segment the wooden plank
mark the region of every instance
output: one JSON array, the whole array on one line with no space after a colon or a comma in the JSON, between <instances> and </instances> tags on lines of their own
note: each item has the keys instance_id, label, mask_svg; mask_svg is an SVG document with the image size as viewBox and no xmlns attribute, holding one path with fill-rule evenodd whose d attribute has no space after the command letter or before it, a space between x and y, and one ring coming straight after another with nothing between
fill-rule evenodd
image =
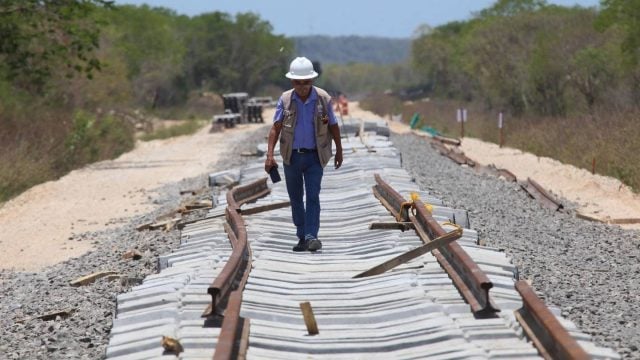
<instances>
[{"instance_id":1,"label":"wooden plank","mask_svg":"<svg viewBox=\"0 0 640 360\"><path fill-rule=\"evenodd\" d=\"M79 278L75 280L70 283L71 286L78 286L90 284L96 280L106 276L113 275L119 273L116 271L103 271L101 272L96 272Z\"/></svg>"},{"instance_id":2,"label":"wooden plank","mask_svg":"<svg viewBox=\"0 0 640 360\"><path fill-rule=\"evenodd\" d=\"M151 230L155 230L162 229L166 230L168 228L173 228L174 225L182 219L181 217L177 217L172 219L164 221L151 224L146 227L146 229Z\"/></svg>"},{"instance_id":3,"label":"wooden plank","mask_svg":"<svg viewBox=\"0 0 640 360\"><path fill-rule=\"evenodd\" d=\"M640 224L640 218L621 218L619 219L613 219L607 220L607 223L614 224L622 225L625 224Z\"/></svg>"},{"instance_id":4,"label":"wooden plank","mask_svg":"<svg viewBox=\"0 0 640 360\"><path fill-rule=\"evenodd\" d=\"M210 208L212 207L212 203L210 200L206 200L204 201L200 201L185 205L185 209L188 210L201 209L206 208Z\"/></svg>"},{"instance_id":5,"label":"wooden plank","mask_svg":"<svg viewBox=\"0 0 640 360\"><path fill-rule=\"evenodd\" d=\"M140 225L135 229L138 231L148 230L153 223L149 222L151 223L145 223Z\"/></svg>"},{"instance_id":6,"label":"wooden plank","mask_svg":"<svg viewBox=\"0 0 640 360\"><path fill-rule=\"evenodd\" d=\"M579 218L586 220L597 222L605 223L606 221L602 219L592 216L576 211L576 216Z\"/></svg>"},{"instance_id":7,"label":"wooden plank","mask_svg":"<svg viewBox=\"0 0 640 360\"><path fill-rule=\"evenodd\" d=\"M352 278L361 278L381 274L435 249L442 247L458 239L462 236L462 230L454 230L431 241L419 247L406 252L355 276Z\"/></svg>"},{"instance_id":8,"label":"wooden plank","mask_svg":"<svg viewBox=\"0 0 640 360\"><path fill-rule=\"evenodd\" d=\"M315 335L319 334L319 332L313 311L310 302L304 302L299 304L300 306L309 335Z\"/></svg>"},{"instance_id":9,"label":"wooden plank","mask_svg":"<svg viewBox=\"0 0 640 360\"><path fill-rule=\"evenodd\" d=\"M616 219L604 218L599 218L582 213L577 210L576 215L579 218L591 221L603 223L607 224L626 225L636 224L640 224L640 218L620 218Z\"/></svg>"},{"instance_id":10,"label":"wooden plank","mask_svg":"<svg viewBox=\"0 0 640 360\"><path fill-rule=\"evenodd\" d=\"M258 206L250 208L244 209L239 209L239 212L243 215L250 215L272 210L286 207L290 206L290 201L284 201L282 202L274 203L266 205Z\"/></svg>"}]
</instances>

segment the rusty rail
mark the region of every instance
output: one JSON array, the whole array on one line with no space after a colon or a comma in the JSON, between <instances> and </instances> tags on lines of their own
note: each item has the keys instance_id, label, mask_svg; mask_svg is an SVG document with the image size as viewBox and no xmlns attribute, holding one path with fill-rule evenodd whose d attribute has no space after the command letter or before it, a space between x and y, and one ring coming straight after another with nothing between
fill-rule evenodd
<instances>
[{"instance_id":1,"label":"rusty rail","mask_svg":"<svg viewBox=\"0 0 640 360\"><path fill-rule=\"evenodd\" d=\"M446 143L442 141L431 141L430 143L432 147L442 155L449 158L455 162L460 165L467 165L471 167L475 167L476 163L471 159L469 158L461 151L448 148L444 145Z\"/></svg>"},{"instance_id":2,"label":"rusty rail","mask_svg":"<svg viewBox=\"0 0 640 360\"><path fill-rule=\"evenodd\" d=\"M458 146L461 144L461 140L456 138L451 138L439 135L436 135L432 138L442 143Z\"/></svg>"},{"instance_id":3,"label":"rusty rail","mask_svg":"<svg viewBox=\"0 0 640 360\"><path fill-rule=\"evenodd\" d=\"M240 310L242 299L242 291L247 280L249 272L251 254L245 224L240 212L240 205L253 201L268 194L270 190L267 185L267 177L246 185L237 187L227 193L227 207L225 211L226 223L225 228L232 246L232 252L219 275L214 280L207 291L211 298L211 303L203 315L205 317L221 315L224 309L224 315L214 357L216 360L231 359L237 357L241 326L248 326L248 322L240 317Z\"/></svg>"},{"instance_id":4,"label":"rusty rail","mask_svg":"<svg viewBox=\"0 0 640 360\"><path fill-rule=\"evenodd\" d=\"M452 279L455 285L470 306L475 315L479 317L493 316L494 313L500 311L492 304L488 291L494 286L490 280L460 245L454 242L443 247L439 250L434 250L433 254ZM385 182L375 173L376 184L373 188L374 194L389 211L393 214L397 221L415 221L426 231L429 238L434 239L445 234L445 230L436 222L420 200L415 200L411 205L402 196ZM415 217L409 215L409 208L415 209Z\"/></svg>"},{"instance_id":5,"label":"rusty rail","mask_svg":"<svg viewBox=\"0 0 640 360\"><path fill-rule=\"evenodd\" d=\"M237 186L227 193L227 207L237 211L239 211L240 207L244 204L252 202L270 193L267 183L267 177L263 178L243 186Z\"/></svg>"},{"instance_id":6,"label":"rusty rail","mask_svg":"<svg viewBox=\"0 0 640 360\"><path fill-rule=\"evenodd\" d=\"M247 262L247 235L243 219L238 213L227 208L226 211L227 224L224 225L232 247L232 252L221 271L208 288L207 292L211 297L211 303L204 316L222 313L220 307L224 308L228 296L239 273L246 268Z\"/></svg>"},{"instance_id":7,"label":"rusty rail","mask_svg":"<svg viewBox=\"0 0 640 360\"><path fill-rule=\"evenodd\" d=\"M515 311L515 315L528 337L534 344L542 356L546 359L578 359L578 360L591 358L578 343L566 330L546 306L542 300L538 298L534 291L526 281L521 280L515 283L516 289L522 298L523 302L523 307Z\"/></svg>"},{"instance_id":8,"label":"rusty rail","mask_svg":"<svg viewBox=\"0 0 640 360\"><path fill-rule=\"evenodd\" d=\"M517 176L507 169L503 168L495 168L495 170L497 174L497 176L505 178L505 180L509 181L510 182L516 182L517 180Z\"/></svg>"},{"instance_id":9,"label":"rusty rail","mask_svg":"<svg viewBox=\"0 0 640 360\"><path fill-rule=\"evenodd\" d=\"M251 320L240 317L240 313L242 301L243 290L248 279L251 262L246 260L244 267L243 274L236 289L229 294L219 336L217 342L213 359L216 360L225 360L238 359L240 353L245 353L248 342L243 340L242 336L247 336ZM245 230L245 243L247 251L247 259L251 259L251 250L248 244Z\"/></svg>"},{"instance_id":10,"label":"rusty rail","mask_svg":"<svg viewBox=\"0 0 640 360\"><path fill-rule=\"evenodd\" d=\"M527 182L521 185L522 188L529 193L532 197L536 199L544 206L554 211L557 211L563 208L563 206L559 200L558 200L548 192L539 184L531 178L527 178Z\"/></svg>"},{"instance_id":11,"label":"rusty rail","mask_svg":"<svg viewBox=\"0 0 640 360\"><path fill-rule=\"evenodd\" d=\"M516 318L541 355L547 359L589 359L589 355L585 351L561 324L525 281L517 281L515 286L523 301L523 307L515 311ZM492 305L489 295L492 284L489 280L457 242L453 242L433 252L440 264L447 272L460 292L471 307L476 316L490 316L498 310ZM422 229L427 230L429 238L433 239L443 235L447 232L436 222L419 199L414 200L411 208L400 194L383 181L377 173L375 176L376 184L373 188L374 194L381 202L396 218L400 222L405 222L409 219L416 222L415 230ZM411 216L409 209L415 209L415 216Z\"/></svg>"},{"instance_id":12,"label":"rusty rail","mask_svg":"<svg viewBox=\"0 0 640 360\"><path fill-rule=\"evenodd\" d=\"M240 317L240 312L243 290L249 275L251 253L244 221L241 215L240 206L269 193L265 178L230 191L227 195L228 206L225 213L227 221L225 225L233 250L229 259L207 292L213 297L209 315L219 314L224 306L224 314L214 356L215 360L225 360L237 358L243 354L248 342L241 337L248 335L249 320ZM588 355L563 327L526 282L518 281L515 286L523 300L523 308L514 311L517 319L542 356L548 359L589 359ZM489 291L493 285L486 275L460 246L454 242L433 252L437 260L447 272L477 317L495 316L497 311L489 296ZM447 233L433 218L419 199L408 202L376 174L376 184L373 188L374 194L395 217L398 222L414 224L416 231L424 232L427 237L432 239Z\"/></svg>"}]
</instances>

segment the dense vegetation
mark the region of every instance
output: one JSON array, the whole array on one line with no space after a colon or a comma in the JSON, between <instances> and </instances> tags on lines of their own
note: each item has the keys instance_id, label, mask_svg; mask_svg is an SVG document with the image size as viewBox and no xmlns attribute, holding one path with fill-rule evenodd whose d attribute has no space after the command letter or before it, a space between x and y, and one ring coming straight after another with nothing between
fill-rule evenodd
<instances>
[{"instance_id":1,"label":"dense vegetation","mask_svg":"<svg viewBox=\"0 0 640 360\"><path fill-rule=\"evenodd\" d=\"M315 36L304 36L292 37L297 52L306 56L314 61L318 61L322 64L335 64L344 65L352 63L364 63L380 65L401 64L406 63L410 56L411 48L411 39L401 39L355 36L343 36L333 37L317 35Z\"/></svg>"},{"instance_id":2,"label":"dense vegetation","mask_svg":"<svg viewBox=\"0 0 640 360\"><path fill-rule=\"evenodd\" d=\"M240 14L235 17L217 11L190 18L162 8L114 6L108 0L5 0L0 3L0 203L35 184L56 178L84 164L116 156L132 148L134 141L134 126L144 121L149 115L186 118L208 118L216 111L220 111L220 99L206 95L241 89L252 93L269 92L268 84L283 85L282 73L292 56L291 40L273 35L271 25L252 13Z\"/></svg>"},{"instance_id":3,"label":"dense vegetation","mask_svg":"<svg viewBox=\"0 0 640 360\"><path fill-rule=\"evenodd\" d=\"M37 183L56 178L83 164L117 156L133 147L134 133L149 115L167 118L203 119L222 109L218 93L242 90L252 94L276 96L288 83L282 75L292 57L303 54L323 64L319 85L354 98L380 93L368 102L382 114L403 112L406 119L418 111L425 123L451 135L457 135L453 112L458 106L470 109L471 118L466 134L495 142L495 118L500 110L507 116L507 144L589 168L593 157L598 159L598 171L618 177L636 188L640 188L640 165L635 161L640 135L637 125L640 95L640 2L623 0L603 0L601 9L567 8L548 5L542 0L500 0L469 21L449 23L435 28L421 26L412 40L349 37L329 38L319 36L289 39L272 34L272 26L254 13L231 15L217 11L189 18L163 8L116 6L106 0L3 0L0 4L0 202ZM177 133L192 131L197 121L178 129ZM168 131L147 138L171 136ZM410 61L403 62L410 45ZM431 99L403 104L403 100Z\"/></svg>"},{"instance_id":4,"label":"dense vegetation","mask_svg":"<svg viewBox=\"0 0 640 360\"><path fill-rule=\"evenodd\" d=\"M596 171L619 178L636 190L640 190L640 167L635 156L640 148L640 128L638 122L640 89L640 1L603 0L601 11L577 7L569 8L547 5L543 0L500 0L470 21L450 23L436 28L416 39L412 46L412 67L421 83L411 100L422 100L402 105L397 99L377 96L369 101L371 108L386 104L387 109L377 109L383 113L403 111L405 120L417 113L422 115L422 125L429 125L451 136L460 136L455 112L457 108L469 108L470 121L465 126L465 135L498 142L497 118L500 111L507 117L506 144L588 169L596 159Z\"/></svg>"}]
</instances>

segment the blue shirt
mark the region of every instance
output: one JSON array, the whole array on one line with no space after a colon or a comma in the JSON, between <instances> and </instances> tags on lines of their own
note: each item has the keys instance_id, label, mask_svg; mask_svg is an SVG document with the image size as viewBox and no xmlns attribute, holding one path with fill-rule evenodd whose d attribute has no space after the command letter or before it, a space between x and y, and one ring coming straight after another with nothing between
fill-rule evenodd
<instances>
[{"instance_id":1,"label":"blue shirt","mask_svg":"<svg viewBox=\"0 0 640 360\"><path fill-rule=\"evenodd\" d=\"M293 90L291 101L296 101L296 126L294 130L294 138L292 146L293 149L303 148L312 149L316 149L316 142L314 122L314 113L316 105L319 101L319 97L316 90L312 87L310 94L305 103ZM284 111L289 109L284 109L284 103L281 95L277 103L273 121L275 123L284 120ZM337 121L330 102L326 104L329 121L329 125L336 125Z\"/></svg>"}]
</instances>

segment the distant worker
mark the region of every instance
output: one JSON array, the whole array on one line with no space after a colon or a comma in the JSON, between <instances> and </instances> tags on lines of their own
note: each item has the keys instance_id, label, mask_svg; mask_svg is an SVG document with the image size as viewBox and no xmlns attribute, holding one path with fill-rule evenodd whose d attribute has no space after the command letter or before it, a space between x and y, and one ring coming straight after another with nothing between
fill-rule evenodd
<instances>
[{"instance_id":1,"label":"distant worker","mask_svg":"<svg viewBox=\"0 0 640 360\"><path fill-rule=\"evenodd\" d=\"M334 164L336 170L342 166L343 158L340 130L331 105L331 96L323 89L311 85L318 74L314 69L311 61L304 57L298 57L291 62L289 71L285 76L290 79L293 89L284 92L278 100L272 126L268 138L267 156L264 167L267 172L278 165L274 158L274 150L276 143L280 138L280 151L284 164L285 182L291 205L293 223L296 227L296 233L299 243L292 250L298 252L309 250L313 252L321 249L322 244L318 237L320 221L320 203L319 196L324 168L332 157L332 138L336 145ZM302 201L306 191L306 204Z\"/></svg>"},{"instance_id":2,"label":"distant worker","mask_svg":"<svg viewBox=\"0 0 640 360\"><path fill-rule=\"evenodd\" d=\"M340 93L338 102L341 109L341 115L348 115L348 102L345 95Z\"/></svg>"}]
</instances>

